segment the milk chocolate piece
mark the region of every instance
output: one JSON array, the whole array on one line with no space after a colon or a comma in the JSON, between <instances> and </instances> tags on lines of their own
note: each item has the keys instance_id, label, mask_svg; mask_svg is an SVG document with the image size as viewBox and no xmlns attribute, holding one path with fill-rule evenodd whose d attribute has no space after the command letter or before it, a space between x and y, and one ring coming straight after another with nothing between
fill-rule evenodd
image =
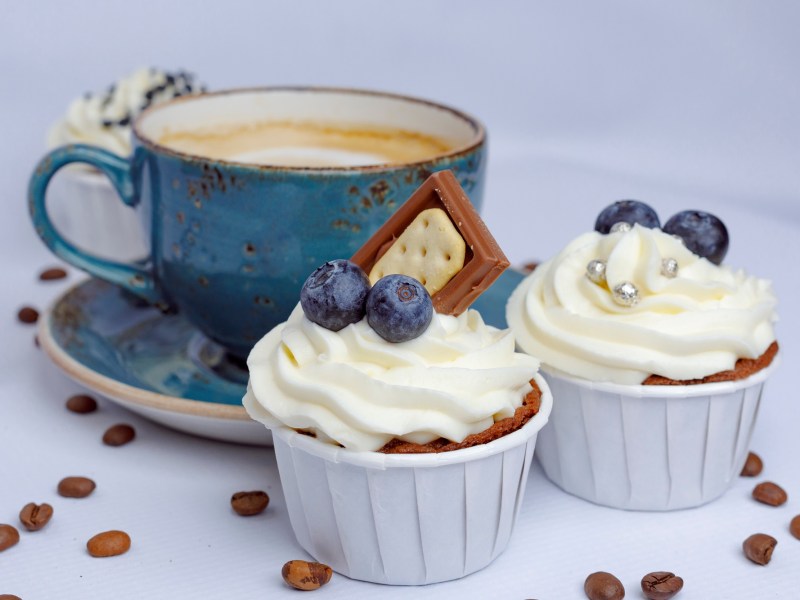
<instances>
[{"instance_id":1,"label":"milk chocolate piece","mask_svg":"<svg viewBox=\"0 0 800 600\"><path fill-rule=\"evenodd\" d=\"M429 208L440 208L445 211L465 241L467 247L464 267L438 292L432 298L435 310L440 313L458 315L465 311L479 295L489 287L510 264L506 257L460 186L452 171L448 170L432 174L377 232L354 254L351 260L369 274L376 262L411 223L420 212Z\"/></svg>"}]
</instances>

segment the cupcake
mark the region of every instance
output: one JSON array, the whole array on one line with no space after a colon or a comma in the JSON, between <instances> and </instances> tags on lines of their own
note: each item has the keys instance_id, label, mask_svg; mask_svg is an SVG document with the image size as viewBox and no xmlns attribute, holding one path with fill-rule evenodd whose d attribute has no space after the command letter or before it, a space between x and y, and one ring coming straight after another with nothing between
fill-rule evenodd
<instances>
[{"instance_id":1,"label":"cupcake","mask_svg":"<svg viewBox=\"0 0 800 600\"><path fill-rule=\"evenodd\" d=\"M769 282L721 265L728 246L728 232L718 217L698 211L682 211L661 227L654 210L640 202L620 201L600 213L595 230L572 241L556 257L538 267L516 288L507 305L507 320L521 349L541 359L543 373L557 399L551 417L551 426L541 433L537 455L549 479L568 492L596 503L623 509L666 510L697 506L717 498L729 488L744 464L764 384L775 366L778 348L773 328L776 301Z\"/></svg>"},{"instance_id":2,"label":"cupcake","mask_svg":"<svg viewBox=\"0 0 800 600\"><path fill-rule=\"evenodd\" d=\"M373 283L360 265L344 260L326 262L305 281L298 306L286 322L271 330L253 349L248 359L250 378L243 404L250 415L271 429L290 520L299 544L319 561L352 578L387 584L424 584L459 578L485 567L506 548L522 500L537 434L547 420L553 402L534 358L516 351L512 333L486 325L475 309L449 315L435 310L436 300L418 278L397 272L384 260ZM443 283L429 273L422 277L432 288ZM395 243L407 245L402 235Z\"/></svg>"},{"instance_id":3,"label":"cupcake","mask_svg":"<svg viewBox=\"0 0 800 600\"><path fill-rule=\"evenodd\" d=\"M127 157L131 152L131 123L144 109L182 95L199 93L202 89L191 74L180 72L173 73L151 68L142 68L116 82L102 93L89 93L72 101L65 114L51 128L47 137L48 150L71 144L88 144L102 148L121 157ZM143 240L142 229L132 208L123 204L108 179L96 170L86 166L70 165L53 181L50 190L53 204L52 215L57 228L77 245L116 260L133 260L142 258L148 252Z\"/></svg>"}]
</instances>

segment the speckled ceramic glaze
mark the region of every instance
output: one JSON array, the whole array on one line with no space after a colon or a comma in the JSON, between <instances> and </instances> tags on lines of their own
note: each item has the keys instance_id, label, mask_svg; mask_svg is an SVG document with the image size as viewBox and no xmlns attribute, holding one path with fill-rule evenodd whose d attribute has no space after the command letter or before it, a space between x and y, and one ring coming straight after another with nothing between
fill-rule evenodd
<instances>
[{"instance_id":1,"label":"speckled ceramic glaze","mask_svg":"<svg viewBox=\"0 0 800 600\"><path fill-rule=\"evenodd\" d=\"M56 300L39 320L39 337L42 348L60 369L79 383L145 417L173 428L200 436L239 443L258 444L270 443L271 437L262 424L252 421L240 403L245 391L246 371L236 372L236 365L229 362L218 347L206 338L180 313L166 314L149 306L125 290L101 280L92 279L78 284ZM508 269L473 305L490 325L505 328L505 302L524 276L519 273Z\"/></svg>"},{"instance_id":2,"label":"speckled ceramic glaze","mask_svg":"<svg viewBox=\"0 0 800 600\"><path fill-rule=\"evenodd\" d=\"M451 168L477 207L481 205L485 159L485 134L479 122L457 111L421 100L371 92L312 88L273 88L234 91L180 99L145 112L134 125L134 155L125 160L98 148L78 145L63 147L48 154L35 169L29 188L30 212L38 234L56 255L96 276L123 287L163 309L178 309L191 323L235 355L244 356L257 340L288 315L297 302L300 286L311 271L331 258L349 257L432 172ZM307 168L258 166L187 155L164 147L155 142L166 128L202 123L278 118L313 119L398 127L457 139L453 152L418 163L390 166ZM136 208L150 242L151 254L148 265L116 263L91 256L62 238L48 219L44 198L49 180L58 169L71 162L87 162L108 175L124 202Z\"/></svg>"}]
</instances>

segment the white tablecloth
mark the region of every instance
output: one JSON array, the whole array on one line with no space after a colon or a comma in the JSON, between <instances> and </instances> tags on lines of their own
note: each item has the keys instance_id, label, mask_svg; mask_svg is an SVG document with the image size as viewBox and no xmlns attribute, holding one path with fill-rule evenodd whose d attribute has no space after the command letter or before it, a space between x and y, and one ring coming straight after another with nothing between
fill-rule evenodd
<instances>
[{"instance_id":1,"label":"white tablecloth","mask_svg":"<svg viewBox=\"0 0 800 600\"><path fill-rule=\"evenodd\" d=\"M798 145L800 130L797 25L800 9L790 2L648 3L513 2L505 4L408 2L391 7L378 3L296 4L198 3L191 9L148 0L140 3L17 3L6 6L0 25L0 208L0 521L18 525L17 514L26 502L48 502L56 508L51 524L0 555L0 591L30 600L60 598L247 598L290 597L279 572L284 561L305 557L290 530L272 450L206 441L153 425L103 400L98 412L80 417L64 410L64 399L81 389L64 377L33 344L33 328L16 322L15 313L23 303L43 307L80 274L73 270L67 282L39 283L37 271L55 262L29 227L25 204L26 178L42 151L44 131L76 94L102 86L140 64L191 67L212 87L302 82L376 87L431 97L476 113L487 122L492 137L484 217L513 262L547 258L577 234L592 227L597 211L616 198L646 199L664 218L686 207L717 213L727 223L733 242L726 262L773 280L780 304L783 366L768 384L752 446L766 462L763 477L780 483L790 495L787 505L773 509L749 499L755 480L741 479L723 499L698 509L663 514L623 512L592 505L562 493L534 467L515 533L505 554L487 569L463 580L416 589L380 587L336 576L319 594L329 598L415 597L580 599L585 575L600 569L616 574L636 599L640 577L653 570L672 570L687 582L679 598L796 598L800 542L788 534L789 520L800 511L800 439L795 432L800 412L792 380L799 357L800 323L793 300L800 296L800 223ZM124 557L98 561L86 555L85 541L96 532L116 528L130 532L134 546ZM742 557L741 542L753 532L770 533L780 541L770 565L759 568ZM243 519L230 511L230 494L245 489L266 489L272 500L264 515ZM56 483L65 475L89 475L99 486L90 499L69 501L56 495ZM106 427L119 421L134 424L138 438L128 446L110 449L99 441Z\"/></svg>"}]
</instances>

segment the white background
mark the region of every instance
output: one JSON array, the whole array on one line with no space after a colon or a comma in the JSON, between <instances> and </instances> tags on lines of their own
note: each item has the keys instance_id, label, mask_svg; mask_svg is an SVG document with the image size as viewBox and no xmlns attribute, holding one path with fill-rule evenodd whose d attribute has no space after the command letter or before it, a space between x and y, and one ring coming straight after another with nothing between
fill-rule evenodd
<instances>
[{"instance_id":1,"label":"white background","mask_svg":"<svg viewBox=\"0 0 800 600\"><path fill-rule=\"evenodd\" d=\"M687 581L680 598L795 598L800 544L785 531L792 516L800 512L800 441L794 433L800 414L793 382L800 328L797 309L800 244L800 4L789 1L698 1L379 2L118 2L0 2L0 501L0 522L16 523L17 511L28 501L49 502L57 508L52 524L0 556L0 593L15 593L25 599L110 597L127 598L276 597L291 594L278 577L283 561L303 556L289 530L271 451L203 441L149 424L104 402L99 413L84 418L65 413L62 401L77 389L31 346L32 330L14 322L14 313L24 302L44 307L61 286L36 283L37 269L54 262L29 226L24 198L28 175L44 149L45 131L77 94L99 89L141 65L191 69L211 88L273 84L313 84L366 87L423 96L462 108L484 120L491 135L484 217L513 262L547 258L572 237L590 228L599 209L623 196L647 200L665 219L682 208L708 209L726 220L733 239L727 262L773 280L781 302L778 335L783 348L783 367L770 383L752 444L766 460L765 475L786 487L791 501L778 510L755 504L748 497L754 481L741 480L724 499L701 509L668 514L627 513L596 507L563 494L534 470L518 527L507 552L485 571L458 582L414 590L381 588L336 577L319 595L342 598L398 596L438 597L581 598L583 577L598 569L617 573L634 599L640 577L651 570L673 570ZM98 562L82 550L89 535L110 527L129 530L135 545L127 556ZM269 491L273 500L266 514L246 521L231 514L227 502L232 491L259 488ZM764 569L741 557L740 541L759 530L780 539L772 564ZM54 495L56 481L68 474L87 474L99 482L94 497L68 503ZM132 446L110 450L97 441L105 427L122 419L135 424L140 435Z\"/></svg>"}]
</instances>

